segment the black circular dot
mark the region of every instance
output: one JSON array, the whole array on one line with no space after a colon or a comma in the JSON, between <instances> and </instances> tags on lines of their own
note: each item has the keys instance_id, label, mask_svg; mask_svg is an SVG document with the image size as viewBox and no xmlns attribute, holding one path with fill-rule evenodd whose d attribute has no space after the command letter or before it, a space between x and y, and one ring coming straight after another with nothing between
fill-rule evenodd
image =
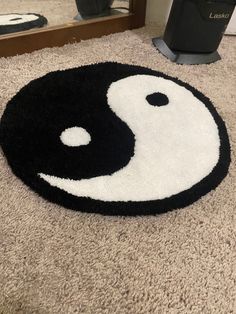
<instances>
[{"instance_id":1,"label":"black circular dot","mask_svg":"<svg viewBox=\"0 0 236 314\"><path fill-rule=\"evenodd\" d=\"M164 106L168 104L169 102L169 101L168 97L164 94L157 92L158 93L154 93L147 96L146 99L150 105L155 106Z\"/></svg>"}]
</instances>

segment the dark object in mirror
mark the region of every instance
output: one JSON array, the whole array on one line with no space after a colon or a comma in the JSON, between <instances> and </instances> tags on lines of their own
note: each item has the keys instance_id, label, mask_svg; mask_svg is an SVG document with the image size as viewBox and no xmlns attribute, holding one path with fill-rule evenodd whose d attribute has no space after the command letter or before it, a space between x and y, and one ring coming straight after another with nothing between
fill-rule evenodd
<instances>
[{"instance_id":1,"label":"dark object in mirror","mask_svg":"<svg viewBox=\"0 0 236 314\"><path fill-rule=\"evenodd\" d=\"M87 19L93 17L100 16L104 16L109 14L110 8L114 0L76 0L76 4L80 15L76 17L76 19L81 19L80 16L83 18L83 19Z\"/></svg>"}]
</instances>

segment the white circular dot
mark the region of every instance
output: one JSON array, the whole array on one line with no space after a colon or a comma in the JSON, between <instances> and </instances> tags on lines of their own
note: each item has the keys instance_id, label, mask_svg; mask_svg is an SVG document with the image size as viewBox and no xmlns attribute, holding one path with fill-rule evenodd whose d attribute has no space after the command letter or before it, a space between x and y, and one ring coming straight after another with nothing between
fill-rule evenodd
<instances>
[{"instance_id":1,"label":"white circular dot","mask_svg":"<svg viewBox=\"0 0 236 314\"><path fill-rule=\"evenodd\" d=\"M61 141L64 145L72 147L76 147L84 145L88 145L91 140L90 134L83 128L79 127L70 127L72 128L68 128L63 131L60 136Z\"/></svg>"}]
</instances>

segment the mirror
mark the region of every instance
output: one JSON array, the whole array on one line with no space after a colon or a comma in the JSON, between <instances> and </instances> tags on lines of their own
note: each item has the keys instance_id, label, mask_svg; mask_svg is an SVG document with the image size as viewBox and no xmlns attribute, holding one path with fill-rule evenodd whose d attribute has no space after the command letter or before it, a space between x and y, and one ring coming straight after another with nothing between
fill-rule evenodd
<instances>
[{"instance_id":1,"label":"mirror","mask_svg":"<svg viewBox=\"0 0 236 314\"><path fill-rule=\"evenodd\" d=\"M78 23L84 20L107 16L112 15L128 13L131 0L9 0L0 0L0 35L5 35L28 30L33 29L33 30L44 27L53 27L70 23Z\"/></svg>"}]
</instances>

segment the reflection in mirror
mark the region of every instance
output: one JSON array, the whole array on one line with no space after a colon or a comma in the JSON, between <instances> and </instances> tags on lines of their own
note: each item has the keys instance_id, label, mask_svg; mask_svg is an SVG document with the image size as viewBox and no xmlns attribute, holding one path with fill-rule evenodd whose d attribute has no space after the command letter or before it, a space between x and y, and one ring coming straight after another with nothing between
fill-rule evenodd
<instances>
[{"instance_id":1,"label":"reflection in mirror","mask_svg":"<svg viewBox=\"0 0 236 314\"><path fill-rule=\"evenodd\" d=\"M12 33L41 27L52 26L76 22L83 20L99 17L123 13L128 13L129 9L129 0L9 0L0 0L0 35L4 35Z\"/></svg>"}]
</instances>

